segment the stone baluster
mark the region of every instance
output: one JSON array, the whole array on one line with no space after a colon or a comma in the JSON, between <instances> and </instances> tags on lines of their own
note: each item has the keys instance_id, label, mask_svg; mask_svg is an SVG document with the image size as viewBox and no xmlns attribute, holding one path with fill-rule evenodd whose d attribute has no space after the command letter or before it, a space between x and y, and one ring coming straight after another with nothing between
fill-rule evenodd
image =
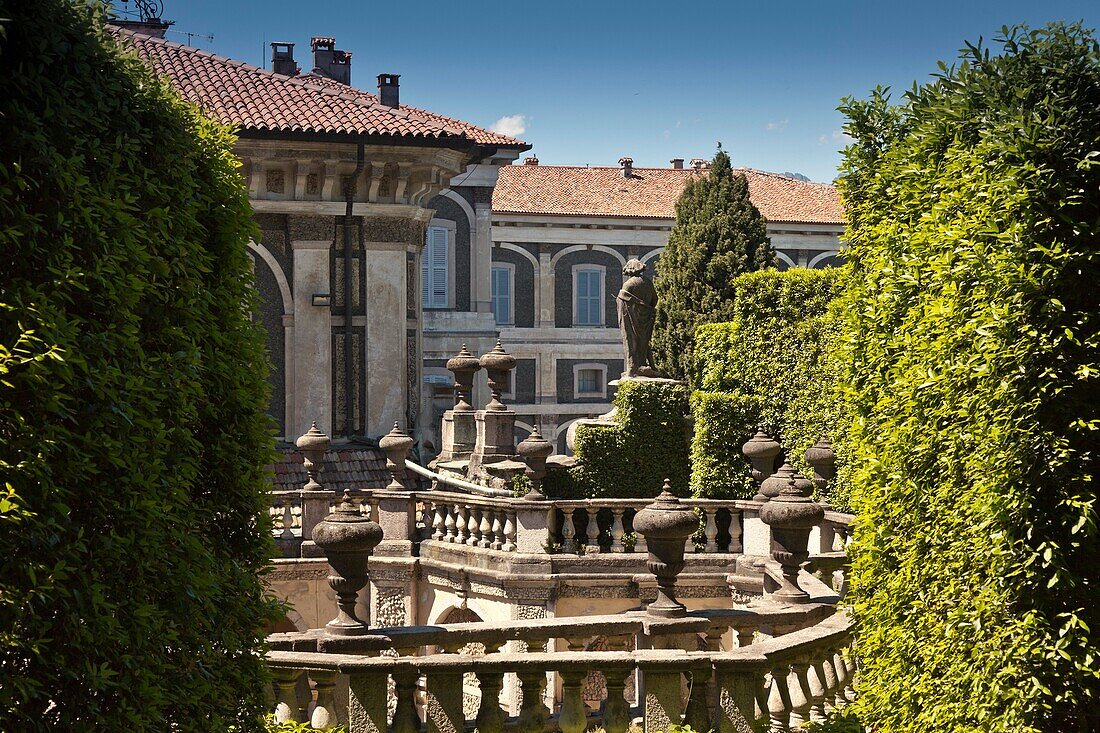
<instances>
[{"instance_id":1,"label":"stone baluster","mask_svg":"<svg viewBox=\"0 0 1100 733\"><path fill-rule=\"evenodd\" d=\"M668 731L670 725L679 725L681 721L681 696L682 672L665 668L645 669L643 666L642 683L645 691L644 698L644 733L655 733Z\"/></svg>"},{"instance_id":2,"label":"stone baluster","mask_svg":"<svg viewBox=\"0 0 1100 733\"><path fill-rule=\"evenodd\" d=\"M454 540L455 544L465 545L468 537L466 533L467 529L468 515L468 507L464 504L458 504L456 507L455 536Z\"/></svg>"},{"instance_id":3,"label":"stone baluster","mask_svg":"<svg viewBox=\"0 0 1100 733\"><path fill-rule=\"evenodd\" d=\"M809 664L800 660L792 664L792 669L788 679L788 687L790 691L791 708L790 719L790 727L795 730L799 729L810 720L810 710L812 702L812 695L810 691L807 676Z\"/></svg>"},{"instance_id":4,"label":"stone baluster","mask_svg":"<svg viewBox=\"0 0 1100 733\"><path fill-rule=\"evenodd\" d=\"M517 671L522 693L521 707L516 726L517 733L544 733L546 722L549 712L543 700L543 691L546 681L545 671L525 667Z\"/></svg>"},{"instance_id":5,"label":"stone baluster","mask_svg":"<svg viewBox=\"0 0 1100 733\"><path fill-rule=\"evenodd\" d=\"M490 529L491 541L488 545L490 549L497 550L501 550L504 544L503 531L503 525L501 516L503 512L499 510L491 510L492 520Z\"/></svg>"},{"instance_id":6,"label":"stone baluster","mask_svg":"<svg viewBox=\"0 0 1100 733\"><path fill-rule=\"evenodd\" d=\"M625 690L628 678L633 673L632 669L606 668L602 670L605 679L606 697L603 703L603 727L606 733L626 733L631 722L629 708L625 699Z\"/></svg>"},{"instance_id":7,"label":"stone baluster","mask_svg":"<svg viewBox=\"0 0 1100 733\"><path fill-rule=\"evenodd\" d=\"M856 698L855 680L856 670L855 660L849 652L841 655L841 660L845 667L847 676L844 688L844 696L850 702L854 702Z\"/></svg>"},{"instance_id":8,"label":"stone baluster","mask_svg":"<svg viewBox=\"0 0 1100 733\"><path fill-rule=\"evenodd\" d=\"M779 455L781 448L780 444L764 433L762 429L758 429L755 435L742 446L742 452L749 460L752 466L752 478L759 485L774 472L775 459ZM764 499L754 498L758 502Z\"/></svg>"},{"instance_id":9,"label":"stone baluster","mask_svg":"<svg viewBox=\"0 0 1100 733\"><path fill-rule=\"evenodd\" d=\"M718 535L717 518L717 509L713 508L702 508L705 515L705 526L704 530L705 542L705 552L710 553L716 553L719 551L717 539Z\"/></svg>"},{"instance_id":10,"label":"stone baluster","mask_svg":"<svg viewBox=\"0 0 1100 733\"><path fill-rule=\"evenodd\" d=\"M283 494L275 498L273 505L277 510L282 525L282 529L280 533L280 538L289 540L294 538L293 527L293 502L288 494Z\"/></svg>"},{"instance_id":11,"label":"stone baluster","mask_svg":"<svg viewBox=\"0 0 1100 733\"><path fill-rule=\"evenodd\" d=\"M738 554L743 552L742 535L742 513L740 509L731 507L730 512L730 521L729 528L730 542L728 552L732 554Z\"/></svg>"},{"instance_id":12,"label":"stone baluster","mask_svg":"<svg viewBox=\"0 0 1100 733\"><path fill-rule=\"evenodd\" d=\"M587 518L586 530L585 534L586 544L582 554L595 553L599 553L599 533L598 518L599 510L593 507L586 510Z\"/></svg>"},{"instance_id":13,"label":"stone baluster","mask_svg":"<svg viewBox=\"0 0 1100 733\"><path fill-rule=\"evenodd\" d=\"M562 537L562 551L565 553L576 553L578 548L575 539L576 532L575 527L573 509L567 508L563 510Z\"/></svg>"},{"instance_id":14,"label":"stone baluster","mask_svg":"<svg viewBox=\"0 0 1100 733\"><path fill-rule=\"evenodd\" d=\"M444 519L444 531L443 540L448 543L454 543L456 536L456 510L454 505L450 504L443 505Z\"/></svg>"},{"instance_id":15,"label":"stone baluster","mask_svg":"<svg viewBox=\"0 0 1100 733\"><path fill-rule=\"evenodd\" d=\"M499 699L503 683L503 673L492 671L479 671L477 675L481 696L480 704L475 721L475 728L481 733L504 733L505 717L500 705Z\"/></svg>"},{"instance_id":16,"label":"stone baluster","mask_svg":"<svg viewBox=\"0 0 1100 733\"><path fill-rule=\"evenodd\" d=\"M561 670L561 676L563 681L562 700L558 723L561 733L584 733L587 726L587 720L585 704L583 699L582 688L587 672L583 667L569 667Z\"/></svg>"},{"instance_id":17,"label":"stone baluster","mask_svg":"<svg viewBox=\"0 0 1100 733\"><path fill-rule=\"evenodd\" d=\"M743 733L760 730L756 722L764 718L768 708L767 689L765 685L765 674L766 668L760 665L750 665L719 657L715 662L716 705L715 710L717 717L714 727L715 733Z\"/></svg>"},{"instance_id":18,"label":"stone baluster","mask_svg":"<svg viewBox=\"0 0 1100 733\"><path fill-rule=\"evenodd\" d=\"M446 530L445 526L447 509L446 505L439 501L432 501L433 517L432 526L433 532L430 538L436 542L443 540L446 536Z\"/></svg>"},{"instance_id":19,"label":"stone baluster","mask_svg":"<svg viewBox=\"0 0 1100 733\"><path fill-rule=\"evenodd\" d=\"M388 704L388 673L380 671L354 672L349 675L348 684L349 690L347 728L352 733L367 733L387 730Z\"/></svg>"},{"instance_id":20,"label":"stone baluster","mask_svg":"<svg viewBox=\"0 0 1100 733\"><path fill-rule=\"evenodd\" d=\"M639 509L634 512L631 518L631 530L635 537L633 552L641 553L644 554L648 552L648 547L645 536L639 532L633 522L636 520Z\"/></svg>"},{"instance_id":21,"label":"stone baluster","mask_svg":"<svg viewBox=\"0 0 1100 733\"><path fill-rule=\"evenodd\" d=\"M504 541L501 550L507 552L511 552L516 550L516 522L514 512L510 511L506 511L505 515L504 530Z\"/></svg>"},{"instance_id":22,"label":"stone baluster","mask_svg":"<svg viewBox=\"0 0 1100 733\"><path fill-rule=\"evenodd\" d=\"M837 674L833 661L833 650L829 650L819 662L821 678L825 689L824 701L824 705L828 707L835 707L835 700L839 689Z\"/></svg>"},{"instance_id":23,"label":"stone baluster","mask_svg":"<svg viewBox=\"0 0 1100 733\"><path fill-rule=\"evenodd\" d=\"M755 628L751 627L738 627L736 630L737 643L739 648L750 646L754 640L756 632Z\"/></svg>"},{"instance_id":24,"label":"stone baluster","mask_svg":"<svg viewBox=\"0 0 1100 733\"><path fill-rule=\"evenodd\" d=\"M427 687L425 699L425 716L427 724L427 733L462 733L466 727L463 708L463 673L452 668L438 670L432 669L427 670ZM378 733L384 733L384 726Z\"/></svg>"},{"instance_id":25,"label":"stone baluster","mask_svg":"<svg viewBox=\"0 0 1100 733\"><path fill-rule=\"evenodd\" d=\"M392 722L392 733L419 733L420 721L416 703L416 696L419 678L418 670L411 668L407 668L393 672L396 702Z\"/></svg>"},{"instance_id":26,"label":"stone baluster","mask_svg":"<svg viewBox=\"0 0 1100 733\"><path fill-rule=\"evenodd\" d=\"M795 473L784 482L777 496L764 503L760 510L760 519L772 529L772 557L781 565L782 573L779 586L772 593L779 601L794 603L805 603L810 601L810 597L798 584L798 575L802 565L809 558L808 543L811 530L824 519L823 507L811 500L813 483ZM779 473L767 481L760 488L765 489L768 483L778 477Z\"/></svg>"},{"instance_id":27,"label":"stone baluster","mask_svg":"<svg viewBox=\"0 0 1100 733\"><path fill-rule=\"evenodd\" d=\"M623 536L625 532L623 522L624 509L619 508L612 508L612 523L610 531L611 537L611 544L610 548L612 553L621 553L625 552L625 547L623 541Z\"/></svg>"},{"instance_id":28,"label":"stone baluster","mask_svg":"<svg viewBox=\"0 0 1100 733\"><path fill-rule=\"evenodd\" d=\"M472 505L468 508L468 536L466 542L467 546L478 547L480 542L480 527L481 529L480 519L482 512L482 508L478 506Z\"/></svg>"},{"instance_id":29,"label":"stone baluster","mask_svg":"<svg viewBox=\"0 0 1100 733\"><path fill-rule=\"evenodd\" d=\"M297 695L297 686L304 670L299 669L280 667L271 668L272 673L276 704L274 715L276 723L293 722L305 722L304 710L300 707Z\"/></svg>"},{"instance_id":30,"label":"stone baluster","mask_svg":"<svg viewBox=\"0 0 1100 733\"><path fill-rule=\"evenodd\" d=\"M846 707L849 702L846 692L848 686L850 682L850 676L843 655L843 651L835 651L831 658L831 662L837 679L836 693L835 691L833 702L834 707L840 709Z\"/></svg>"},{"instance_id":31,"label":"stone baluster","mask_svg":"<svg viewBox=\"0 0 1100 733\"><path fill-rule=\"evenodd\" d=\"M323 730L347 724L346 716L341 715L335 697L335 687L338 673L334 670L310 670L309 676L314 686L316 695L316 703L309 722L313 728Z\"/></svg>"},{"instance_id":32,"label":"stone baluster","mask_svg":"<svg viewBox=\"0 0 1100 733\"><path fill-rule=\"evenodd\" d=\"M779 733L785 733L790 730L790 720L791 702L788 684L789 665L779 665L772 668L771 673L771 682L767 702L767 708L770 725L770 730Z\"/></svg>"},{"instance_id":33,"label":"stone baluster","mask_svg":"<svg viewBox=\"0 0 1100 733\"><path fill-rule=\"evenodd\" d=\"M810 721L817 723L823 722L826 718L827 713L825 705L828 693L823 661L818 657L810 666L807 672L808 687L811 701L810 714Z\"/></svg>"},{"instance_id":34,"label":"stone baluster","mask_svg":"<svg viewBox=\"0 0 1100 733\"><path fill-rule=\"evenodd\" d=\"M647 615L669 618L686 616L686 607L677 601L675 595L675 579L685 566L684 551L686 539L698 528L698 520L694 511L682 505L677 497L672 494L670 484L666 477L662 492L654 501L636 515L634 525L636 531L646 537L648 546L647 568L657 577L657 599L647 607Z\"/></svg>"},{"instance_id":35,"label":"stone baluster","mask_svg":"<svg viewBox=\"0 0 1100 733\"><path fill-rule=\"evenodd\" d=\"M478 547L485 549L490 548L493 542L492 523L491 519L495 512L491 507L482 507L480 514L480 523L478 529L480 537Z\"/></svg>"},{"instance_id":36,"label":"stone baluster","mask_svg":"<svg viewBox=\"0 0 1100 733\"><path fill-rule=\"evenodd\" d=\"M712 670L709 661L692 668L690 672L690 693L684 716L684 724L696 731L709 731L713 729L711 716L707 701L708 691L712 675Z\"/></svg>"}]
</instances>

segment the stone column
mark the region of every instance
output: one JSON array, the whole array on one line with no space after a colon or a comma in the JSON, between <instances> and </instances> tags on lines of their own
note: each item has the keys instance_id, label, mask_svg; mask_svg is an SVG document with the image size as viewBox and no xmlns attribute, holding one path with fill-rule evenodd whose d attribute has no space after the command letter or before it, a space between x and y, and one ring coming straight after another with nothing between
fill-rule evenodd
<instances>
[{"instance_id":1,"label":"stone column","mask_svg":"<svg viewBox=\"0 0 1100 733\"><path fill-rule=\"evenodd\" d=\"M475 256L472 265L471 307L474 311L487 313L491 312L491 251L492 247L491 230L491 203L475 203L475 227L471 234L474 244Z\"/></svg>"},{"instance_id":2,"label":"stone column","mask_svg":"<svg viewBox=\"0 0 1100 733\"><path fill-rule=\"evenodd\" d=\"M329 269L331 241L292 241L293 261L293 286L294 307L293 352L295 356L294 380L293 384L294 408L287 431L287 435L298 435L307 431L314 421L325 434L332 434L331 394L332 390L331 370L332 346L330 306L313 306L312 299L314 294L331 295Z\"/></svg>"}]
</instances>

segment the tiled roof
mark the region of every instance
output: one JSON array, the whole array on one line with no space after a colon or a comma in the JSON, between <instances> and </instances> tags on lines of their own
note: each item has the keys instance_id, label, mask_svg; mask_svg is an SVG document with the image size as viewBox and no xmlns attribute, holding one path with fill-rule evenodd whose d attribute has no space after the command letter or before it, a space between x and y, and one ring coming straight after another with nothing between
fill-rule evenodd
<instances>
[{"instance_id":1,"label":"tiled roof","mask_svg":"<svg viewBox=\"0 0 1100 733\"><path fill-rule=\"evenodd\" d=\"M289 77L205 51L151 36L111 27L122 44L131 48L156 72L166 77L181 95L221 122L242 130L380 135L475 142L480 144L526 148L526 143L457 120L404 105L396 109L381 104L376 96L348 86L310 75Z\"/></svg>"},{"instance_id":2,"label":"tiled roof","mask_svg":"<svg viewBox=\"0 0 1100 733\"><path fill-rule=\"evenodd\" d=\"M658 218L674 218L676 203L690 177L708 174L690 169L653 168L634 168L630 178L623 177L620 167L588 167L541 165L514 165L502 168L493 195L493 212L501 213ZM768 222L844 224L843 212L836 189L833 185L800 181L782 175L745 168L734 170L747 176L751 200Z\"/></svg>"},{"instance_id":3,"label":"tiled roof","mask_svg":"<svg viewBox=\"0 0 1100 733\"><path fill-rule=\"evenodd\" d=\"M385 454L379 449L366 446L339 446L325 454L325 463L318 480L324 488L342 493L345 486L360 490L384 488L390 481L390 475L386 468ZM300 490L308 479L303 463L303 455L295 446L281 443L278 447L280 458L274 465L273 490Z\"/></svg>"}]
</instances>

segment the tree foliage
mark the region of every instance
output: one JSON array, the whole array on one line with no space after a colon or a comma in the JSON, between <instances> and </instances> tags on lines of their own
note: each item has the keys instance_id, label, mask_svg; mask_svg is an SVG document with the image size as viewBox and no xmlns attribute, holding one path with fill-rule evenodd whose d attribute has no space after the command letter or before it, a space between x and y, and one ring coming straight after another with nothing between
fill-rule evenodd
<instances>
[{"instance_id":1,"label":"tree foliage","mask_svg":"<svg viewBox=\"0 0 1100 733\"><path fill-rule=\"evenodd\" d=\"M273 449L267 417L264 344L249 315L255 296L246 242L256 233L228 133L201 116L117 47L103 28L99 4L46 0L33 3L0 1L0 453L0 727L5 730L256 730L262 727L263 690L262 629L273 612L260 578L271 554L270 530L260 519Z\"/></svg>"},{"instance_id":2,"label":"tree foliage","mask_svg":"<svg viewBox=\"0 0 1100 733\"><path fill-rule=\"evenodd\" d=\"M946 731L1019 732L1097 730L1100 700L1100 550L1096 484L1100 452L1100 53L1095 39L1076 24L1038 29L1004 29L999 54L968 44L958 66L942 66L936 81L911 90L896 107L880 89L867 101L845 101L850 144L840 184L849 220L849 258L854 267L845 308L851 339L854 477L852 495L858 514L851 593L858 627L860 717L880 733Z\"/></svg>"},{"instance_id":3,"label":"tree foliage","mask_svg":"<svg viewBox=\"0 0 1100 733\"><path fill-rule=\"evenodd\" d=\"M733 174L728 154L721 150L715 155L707 176L692 176L676 205L676 221L658 261L654 283L658 297L652 343L656 367L672 378L685 379L689 377L693 361L694 335L699 324L727 321L731 317L732 283L737 274L775 266L775 255L766 232L766 221L750 200L747 180L742 173Z\"/></svg>"}]
</instances>

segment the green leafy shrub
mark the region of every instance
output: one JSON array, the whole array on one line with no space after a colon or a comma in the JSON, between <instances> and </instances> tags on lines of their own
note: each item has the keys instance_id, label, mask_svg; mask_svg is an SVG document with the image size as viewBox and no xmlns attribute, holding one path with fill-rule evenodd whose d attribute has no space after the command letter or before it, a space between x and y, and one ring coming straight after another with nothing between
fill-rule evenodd
<instances>
[{"instance_id":1,"label":"green leafy shrub","mask_svg":"<svg viewBox=\"0 0 1100 733\"><path fill-rule=\"evenodd\" d=\"M578 426L574 445L577 466L566 471L551 472L546 486L550 496L572 498L622 498L653 497L660 493L664 479L668 478L674 492L681 496L688 494L688 428L686 416L688 408L688 391L683 385L664 382L626 381L620 385L613 401L617 409L614 426Z\"/></svg>"},{"instance_id":2,"label":"green leafy shrub","mask_svg":"<svg viewBox=\"0 0 1100 733\"><path fill-rule=\"evenodd\" d=\"M823 722L810 722L801 729L807 733L864 733L864 729L858 717L850 706L840 710L833 710Z\"/></svg>"},{"instance_id":3,"label":"green leafy shrub","mask_svg":"<svg viewBox=\"0 0 1100 733\"><path fill-rule=\"evenodd\" d=\"M758 425L783 444L793 465L809 477L813 472L803 459L805 450L826 434L837 448L839 469L829 499L840 509L848 508L844 442L848 419L840 386L842 375L840 360L841 323L834 304L846 285L846 267L818 270L763 271L742 275L732 282L731 322L703 325L697 332L693 382L699 387L692 400L696 424L692 458L692 489L698 495L748 498L756 492L747 480L748 465L739 448L751 436Z\"/></svg>"},{"instance_id":4,"label":"green leafy shrub","mask_svg":"<svg viewBox=\"0 0 1100 733\"><path fill-rule=\"evenodd\" d=\"M868 101L846 101L847 131L855 140L846 151L841 188L850 220L851 289L843 308L852 334L853 502L858 512L851 583L860 657L859 716L880 733L1078 731L1100 727L1100 535L1097 524L1097 473L1100 461L1100 52L1096 40L1079 26L1052 25L1040 30L1004 29L999 55L969 45L957 66L942 66L938 80L914 89L895 107L880 89Z\"/></svg>"},{"instance_id":5,"label":"green leafy shrub","mask_svg":"<svg viewBox=\"0 0 1100 733\"><path fill-rule=\"evenodd\" d=\"M264 341L249 316L255 295L246 243L256 232L227 131L207 121L118 48L102 27L99 4L45 0L33 3L0 2L0 402L0 703L0 729L7 731L175 730L260 729L264 704L263 628L274 612L260 578L271 554L270 528L261 520L268 483L264 468L275 457L267 418Z\"/></svg>"},{"instance_id":6,"label":"green leafy shrub","mask_svg":"<svg viewBox=\"0 0 1100 733\"><path fill-rule=\"evenodd\" d=\"M734 174L728 154L719 149L706 176L690 178L676 205L676 221L658 261L654 283L658 298L655 315L653 346L654 365L672 378L691 380L695 332L698 325L729 320L732 295L731 282L741 273L775 266L775 255L766 232L766 221L749 199L748 182L742 173Z\"/></svg>"}]
</instances>

